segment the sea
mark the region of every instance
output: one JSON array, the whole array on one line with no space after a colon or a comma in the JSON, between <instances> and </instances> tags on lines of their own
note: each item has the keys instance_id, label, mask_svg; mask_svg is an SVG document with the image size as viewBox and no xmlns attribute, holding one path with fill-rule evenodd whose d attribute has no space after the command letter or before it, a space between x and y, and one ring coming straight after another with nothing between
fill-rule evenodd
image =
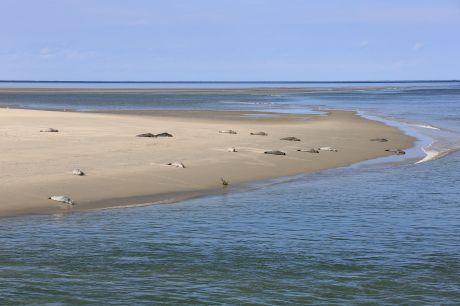
<instances>
[{"instance_id":1,"label":"sea","mask_svg":"<svg viewBox=\"0 0 460 306\"><path fill-rule=\"evenodd\" d=\"M113 110L150 110L154 109L266 111L277 113L321 113L329 109L354 110L364 117L395 126L419 139L405 157L377 159L342 168L254 183L241 188L177 203L64 214L23 216L0 218L0 305L336 305L460 305L460 81L362 82L51 82L23 82L1 81L0 87L75 88L315 88L314 91L283 93L232 93L86 92L0 92L0 107L88 111ZM344 91L336 87L353 89Z\"/></svg>"}]
</instances>

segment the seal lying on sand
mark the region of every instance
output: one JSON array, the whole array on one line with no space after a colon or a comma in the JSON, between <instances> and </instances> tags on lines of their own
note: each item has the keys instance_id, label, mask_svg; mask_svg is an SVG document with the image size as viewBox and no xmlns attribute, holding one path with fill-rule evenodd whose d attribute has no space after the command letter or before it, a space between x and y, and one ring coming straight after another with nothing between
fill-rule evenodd
<instances>
[{"instance_id":1,"label":"seal lying on sand","mask_svg":"<svg viewBox=\"0 0 460 306\"><path fill-rule=\"evenodd\" d=\"M173 137L173 135L169 133L165 132L161 133L154 135L154 137Z\"/></svg>"},{"instance_id":2,"label":"seal lying on sand","mask_svg":"<svg viewBox=\"0 0 460 306\"><path fill-rule=\"evenodd\" d=\"M40 130L40 132L59 132L59 130L52 128L46 128L48 129Z\"/></svg>"},{"instance_id":3,"label":"seal lying on sand","mask_svg":"<svg viewBox=\"0 0 460 306\"><path fill-rule=\"evenodd\" d=\"M186 168L184 164L181 162L172 162L174 163L170 163L166 164L168 165L180 168Z\"/></svg>"},{"instance_id":4,"label":"seal lying on sand","mask_svg":"<svg viewBox=\"0 0 460 306\"><path fill-rule=\"evenodd\" d=\"M82 176L86 175L85 174L82 170L78 169L74 169L72 172L73 175Z\"/></svg>"},{"instance_id":5,"label":"seal lying on sand","mask_svg":"<svg viewBox=\"0 0 460 306\"><path fill-rule=\"evenodd\" d=\"M251 135L264 136L268 136L268 133L261 131L260 132L252 133L249 134Z\"/></svg>"},{"instance_id":6,"label":"seal lying on sand","mask_svg":"<svg viewBox=\"0 0 460 306\"><path fill-rule=\"evenodd\" d=\"M321 151L325 151L338 152L338 150L334 148L330 147L321 147L316 150Z\"/></svg>"},{"instance_id":7,"label":"seal lying on sand","mask_svg":"<svg viewBox=\"0 0 460 306\"><path fill-rule=\"evenodd\" d=\"M374 139L370 139L370 141L379 142L386 142L389 140L385 138L372 138Z\"/></svg>"},{"instance_id":8,"label":"seal lying on sand","mask_svg":"<svg viewBox=\"0 0 460 306\"><path fill-rule=\"evenodd\" d=\"M139 134L135 136L137 137L155 137L155 135L151 133L142 133L144 134Z\"/></svg>"},{"instance_id":9,"label":"seal lying on sand","mask_svg":"<svg viewBox=\"0 0 460 306\"><path fill-rule=\"evenodd\" d=\"M286 155L286 153L278 150L268 150L270 151L265 151L264 154L280 155Z\"/></svg>"},{"instance_id":10,"label":"seal lying on sand","mask_svg":"<svg viewBox=\"0 0 460 306\"><path fill-rule=\"evenodd\" d=\"M237 132L233 130L220 130L219 133L233 134L237 134Z\"/></svg>"},{"instance_id":11,"label":"seal lying on sand","mask_svg":"<svg viewBox=\"0 0 460 306\"><path fill-rule=\"evenodd\" d=\"M74 205L75 204L73 200L70 197L61 195L59 196L52 196L48 198L48 199L59 202L66 204L70 206Z\"/></svg>"},{"instance_id":12,"label":"seal lying on sand","mask_svg":"<svg viewBox=\"0 0 460 306\"><path fill-rule=\"evenodd\" d=\"M402 155L406 154L406 152L400 149L386 149L385 151L389 152L394 153L397 155Z\"/></svg>"},{"instance_id":13,"label":"seal lying on sand","mask_svg":"<svg viewBox=\"0 0 460 306\"><path fill-rule=\"evenodd\" d=\"M145 133L136 135L136 137L154 137L152 138L161 137L173 137L173 135L169 133L165 132L157 134L148 133Z\"/></svg>"},{"instance_id":14,"label":"seal lying on sand","mask_svg":"<svg viewBox=\"0 0 460 306\"><path fill-rule=\"evenodd\" d=\"M283 137L285 138L281 138L280 140L293 141L301 141L301 140L295 137Z\"/></svg>"},{"instance_id":15,"label":"seal lying on sand","mask_svg":"<svg viewBox=\"0 0 460 306\"><path fill-rule=\"evenodd\" d=\"M318 150L314 149L298 149L296 150L300 152L315 153L320 153Z\"/></svg>"},{"instance_id":16,"label":"seal lying on sand","mask_svg":"<svg viewBox=\"0 0 460 306\"><path fill-rule=\"evenodd\" d=\"M237 152L237 151L235 147L230 147L232 148L228 148L227 151L230 152Z\"/></svg>"}]
</instances>

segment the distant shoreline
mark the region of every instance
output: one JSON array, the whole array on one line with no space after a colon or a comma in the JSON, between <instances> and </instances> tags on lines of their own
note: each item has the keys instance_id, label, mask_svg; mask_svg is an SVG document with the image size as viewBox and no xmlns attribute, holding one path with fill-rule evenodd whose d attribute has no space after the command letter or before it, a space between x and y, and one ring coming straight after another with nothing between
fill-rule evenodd
<instances>
[{"instance_id":1,"label":"distant shoreline","mask_svg":"<svg viewBox=\"0 0 460 306\"><path fill-rule=\"evenodd\" d=\"M180 93L187 94L252 94L272 94L291 93L314 92L339 92L365 90L377 90L387 88L383 86L365 87L329 87L325 88L317 87L268 87L234 88L44 88L19 88L10 87L0 88L0 93L38 93L42 92L51 93L151 93L174 94Z\"/></svg>"}]
</instances>

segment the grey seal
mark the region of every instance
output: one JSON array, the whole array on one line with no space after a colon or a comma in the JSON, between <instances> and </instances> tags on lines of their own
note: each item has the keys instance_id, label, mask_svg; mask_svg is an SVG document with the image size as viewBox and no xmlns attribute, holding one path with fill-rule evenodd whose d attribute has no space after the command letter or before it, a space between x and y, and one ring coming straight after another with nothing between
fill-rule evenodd
<instances>
[{"instance_id":1,"label":"grey seal","mask_svg":"<svg viewBox=\"0 0 460 306\"><path fill-rule=\"evenodd\" d=\"M232 134L237 134L237 132L233 130L220 130L219 133Z\"/></svg>"},{"instance_id":2,"label":"grey seal","mask_svg":"<svg viewBox=\"0 0 460 306\"><path fill-rule=\"evenodd\" d=\"M162 132L164 133L155 134L154 137L173 137L173 135L167 132Z\"/></svg>"},{"instance_id":3,"label":"grey seal","mask_svg":"<svg viewBox=\"0 0 460 306\"><path fill-rule=\"evenodd\" d=\"M330 147L321 147L316 150L321 151L325 151L338 152L338 150L334 148Z\"/></svg>"},{"instance_id":4,"label":"grey seal","mask_svg":"<svg viewBox=\"0 0 460 306\"><path fill-rule=\"evenodd\" d=\"M313 149L314 148L310 149L298 149L296 150L300 152L315 153L320 153L319 150Z\"/></svg>"},{"instance_id":5,"label":"grey seal","mask_svg":"<svg viewBox=\"0 0 460 306\"><path fill-rule=\"evenodd\" d=\"M180 168L186 168L184 164L181 162L172 162L174 163L170 163L166 164L168 165Z\"/></svg>"},{"instance_id":6,"label":"grey seal","mask_svg":"<svg viewBox=\"0 0 460 306\"><path fill-rule=\"evenodd\" d=\"M59 132L59 130L52 128L46 128L48 129L40 130L40 132Z\"/></svg>"},{"instance_id":7,"label":"grey seal","mask_svg":"<svg viewBox=\"0 0 460 306\"><path fill-rule=\"evenodd\" d=\"M384 138L372 138L374 139L370 139L370 141L379 142L388 142L388 139Z\"/></svg>"},{"instance_id":8,"label":"grey seal","mask_svg":"<svg viewBox=\"0 0 460 306\"><path fill-rule=\"evenodd\" d=\"M136 135L136 137L155 137L155 135L151 133L144 133Z\"/></svg>"},{"instance_id":9,"label":"grey seal","mask_svg":"<svg viewBox=\"0 0 460 306\"><path fill-rule=\"evenodd\" d=\"M69 205L69 206L73 206L75 203L71 198L67 196L60 195L58 196L52 196L48 198L48 199L59 202Z\"/></svg>"},{"instance_id":10,"label":"grey seal","mask_svg":"<svg viewBox=\"0 0 460 306\"><path fill-rule=\"evenodd\" d=\"M403 150L399 149L386 149L385 151L389 152L394 153L397 155L403 155L407 153Z\"/></svg>"},{"instance_id":11,"label":"grey seal","mask_svg":"<svg viewBox=\"0 0 460 306\"><path fill-rule=\"evenodd\" d=\"M280 155L286 155L286 153L278 150L268 150L270 151L265 151L264 154Z\"/></svg>"},{"instance_id":12,"label":"grey seal","mask_svg":"<svg viewBox=\"0 0 460 306\"><path fill-rule=\"evenodd\" d=\"M136 135L136 137L151 137L155 138L160 137L173 137L173 135L169 133L165 132L157 134L148 133L144 133Z\"/></svg>"},{"instance_id":13,"label":"grey seal","mask_svg":"<svg viewBox=\"0 0 460 306\"><path fill-rule=\"evenodd\" d=\"M280 140L293 141L302 141L298 138L294 137L290 136L292 137L285 137L280 139Z\"/></svg>"},{"instance_id":14,"label":"grey seal","mask_svg":"<svg viewBox=\"0 0 460 306\"><path fill-rule=\"evenodd\" d=\"M261 131L260 132L250 133L250 135L264 136L268 136L268 133Z\"/></svg>"},{"instance_id":15,"label":"grey seal","mask_svg":"<svg viewBox=\"0 0 460 306\"><path fill-rule=\"evenodd\" d=\"M85 174L82 170L78 169L74 169L72 172L73 175L82 176L86 175Z\"/></svg>"}]
</instances>

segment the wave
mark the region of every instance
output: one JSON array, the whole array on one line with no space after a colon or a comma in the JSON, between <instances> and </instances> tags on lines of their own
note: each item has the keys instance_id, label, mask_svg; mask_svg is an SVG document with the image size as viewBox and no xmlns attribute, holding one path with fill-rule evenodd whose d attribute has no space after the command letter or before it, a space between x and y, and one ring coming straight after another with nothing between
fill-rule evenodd
<instances>
[{"instance_id":1,"label":"wave","mask_svg":"<svg viewBox=\"0 0 460 306\"><path fill-rule=\"evenodd\" d=\"M434 126L427 124L407 124L415 127L425 128L428 129L439 130L441 129Z\"/></svg>"},{"instance_id":2,"label":"wave","mask_svg":"<svg viewBox=\"0 0 460 306\"><path fill-rule=\"evenodd\" d=\"M414 163L416 164L423 163L438 159L460 150L460 134L456 131L437 127L427 123L414 122L393 118L387 119L402 130L418 139L416 146L425 155L420 159Z\"/></svg>"},{"instance_id":3,"label":"wave","mask_svg":"<svg viewBox=\"0 0 460 306\"><path fill-rule=\"evenodd\" d=\"M422 159L414 163L417 164L427 162L433 160L434 160L440 157L441 153L440 151L433 150L429 150L425 148L423 148L421 149L425 152L426 156Z\"/></svg>"},{"instance_id":4,"label":"wave","mask_svg":"<svg viewBox=\"0 0 460 306\"><path fill-rule=\"evenodd\" d=\"M422 163L438 159L452 152L457 151L460 147L460 143L454 143L446 141L446 139L452 139L444 133L449 133L427 123L418 123L416 124L398 119L394 118L389 118L379 115L370 114L366 112L358 110L357 113L364 118L382 122L390 126L393 126L398 128L406 134L417 139L414 147L406 151L405 160L416 160L414 164ZM434 132L425 131L430 130Z\"/></svg>"}]
</instances>

